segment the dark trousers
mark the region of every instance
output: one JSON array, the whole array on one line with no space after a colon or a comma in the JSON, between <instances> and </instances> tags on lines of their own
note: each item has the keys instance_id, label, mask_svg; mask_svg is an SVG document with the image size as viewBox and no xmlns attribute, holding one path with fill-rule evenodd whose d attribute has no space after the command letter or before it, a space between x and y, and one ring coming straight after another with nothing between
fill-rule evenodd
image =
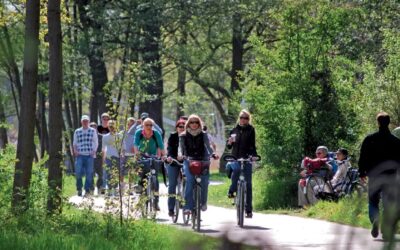
<instances>
[{"instance_id":1,"label":"dark trousers","mask_svg":"<svg viewBox=\"0 0 400 250\"><path fill-rule=\"evenodd\" d=\"M103 180L103 162L101 157L96 157L94 160L94 174L97 174L97 177L96 186L98 189L105 188L104 186L105 182ZM92 186L92 190L94 190L94 186ZM92 181L92 184L94 184L94 181ZM94 180L94 176L93 174L93 178Z\"/></svg>"}]
</instances>

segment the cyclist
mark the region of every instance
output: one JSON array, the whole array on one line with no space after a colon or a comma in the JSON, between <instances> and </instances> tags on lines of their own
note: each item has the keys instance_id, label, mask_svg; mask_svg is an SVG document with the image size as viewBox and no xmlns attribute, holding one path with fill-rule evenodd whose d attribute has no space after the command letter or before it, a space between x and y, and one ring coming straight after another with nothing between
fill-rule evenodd
<instances>
[{"instance_id":1,"label":"cyclist","mask_svg":"<svg viewBox=\"0 0 400 250\"><path fill-rule=\"evenodd\" d=\"M227 148L232 150L232 155L238 159L241 158L246 158L250 156L256 156L257 154L255 142L255 130L251 123L251 115L249 111L244 109L240 111L236 126L230 131L230 135L227 141ZM248 162L244 166L244 174L247 185L246 208L245 206L246 214L246 218L252 218L253 214L252 213L252 164ZM229 162L226 167L228 171L232 171L231 178L231 184L228 191L228 198L234 198L240 173L240 166L238 162Z\"/></svg>"},{"instance_id":2,"label":"cyclist","mask_svg":"<svg viewBox=\"0 0 400 250\"><path fill-rule=\"evenodd\" d=\"M155 122L150 118L146 118L143 122L143 127L135 132L134 143L134 153L137 154L139 153L160 158L164 156L164 146L162 138L160 133L152 129ZM150 169L150 165L151 161L147 160L142 160L141 164L142 163L145 170ZM157 193L155 198L155 202L154 206L155 210L159 211L160 209L158 203L159 197ZM145 174L148 174L143 170L141 175L142 179L139 186L143 187L143 179L145 179ZM158 193L159 189L158 179L156 178L155 188L155 192ZM158 176L159 166L155 165L156 174ZM153 164L157 164L154 161Z\"/></svg>"},{"instance_id":3,"label":"cyclist","mask_svg":"<svg viewBox=\"0 0 400 250\"><path fill-rule=\"evenodd\" d=\"M189 166L189 162L188 157L194 160L205 161L209 161L211 155L214 159L218 159L218 155L215 154L210 146L208 139L207 133L202 130L203 126L202 122L199 116L193 114L189 116L187 121L185 125L185 131L181 134L179 138L179 142L178 159L184 158L184 172L186 176L187 180L187 187L192 187L195 185L195 181L194 176L190 173ZM201 176L201 185L202 189L201 198L201 210L206 212L207 208L207 203L209 172ZM184 214L190 214L194 207L193 192L193 188L187 188L184 195L185 197Z\"/></svg>"},{"instance_id":4,"label":"cyclist","mask_svg":"<svg viewBox=\"0 0 400 250\"><path fill-rule=\"evenodd\" d=\"M176 198L175 199L176 191L177 180L180 170L180 166L175 163L167 165L168 179L169 184L168 189L168 204L169 216L174 216L174 210ZM176 123L175 127L176 131L171 133L168 139L167 146L167 162L170 163L172 162L172 158L177 159L179 143L179 135L185 131L185 120L180 119Z\"/></svg>"}]
</instances>

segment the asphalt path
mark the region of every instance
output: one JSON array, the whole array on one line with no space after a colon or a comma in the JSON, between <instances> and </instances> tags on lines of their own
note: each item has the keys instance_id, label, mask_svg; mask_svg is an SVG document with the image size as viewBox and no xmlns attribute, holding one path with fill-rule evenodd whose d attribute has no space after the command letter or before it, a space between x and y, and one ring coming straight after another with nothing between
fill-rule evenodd
<instances>
[{"instance_id":1,"label":"asphalt path","mask_svg":"<svg viewBox=\"0 0 400 250\"><path fill-rule=\"evenodd\" d=\"M376 239L371 238L369 229L358 228L320 220L285 215L254 213L252 219L245 218L243 229L236 225L236 210L212 206L208 206L208 210L202 213L202 218L200 234L216 237L226 236L232 241L260 247L262 249L327 249L338 250L342 249L367 250L385 249L385 243L380 236ZM90 206L93 210L101 212L111 212L118 213L119 198L106 199L102 196L94 196L87 198L74 196L69 199L71 203L81 207L86 207ZM181 213L179 216L178 223L173 224L168 214L167 204L166 189L162 183L160 186L160 205L161 211L157 213L157 222L165 224L170 224L185 230L192 230L190 225L184 225ZM124 203L124 216L128 216L127 210L127 199L125 196ZM131 198L130 207L133 208L133 204L137 198ZM393 249L400 249L400 240ZM139 216L139 213L132 212L129 216Z\"/></svg>"}]
</instances>

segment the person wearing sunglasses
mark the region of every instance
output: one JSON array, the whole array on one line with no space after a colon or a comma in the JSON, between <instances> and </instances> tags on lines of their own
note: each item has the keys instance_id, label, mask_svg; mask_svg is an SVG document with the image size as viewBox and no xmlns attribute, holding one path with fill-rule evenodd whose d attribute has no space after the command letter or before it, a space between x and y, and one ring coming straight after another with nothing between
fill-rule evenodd
<instances>
[{"instance_id":1,"label":"person wearing sunglasses","mask_svg":"<svg viewBox=\"0 0 400 250\"><path fill-rule=\"evenodd\" d=\"M238 159L241 158L247 158L250 156L257 156L257 152L255 142L255 130L251 123L251 115L249 111L244 109L240 111L236 126L230 131L226 146L227 148L232 150L231 154ZM246 218L252 218L252 164L247 162L244 167L244 173L247 185L246 208ZM240 172L240 167L238 162L231 162L226 165L229 174L228 175L231 179L231 184L228 191L228 198L234 198L237 190L237 183L239 178Z\"/></svg>"},{"instance_id":2,"label":"person wearing sunglasses","mask_svg":"<svg viewBox=\"0 0 400 250\"><path fill-rule=\"evenodd\" d=\"M218 160L219 156L215 154L210 145L208 138L207 133L203 131L203 123L199 116L193 114L188 117L188 119L185 125L185 130L179 137L178 159L184 159L184 172L187 179L187 187L193 187L195 183L195 179L189 168L189 159L203 162L209 162L211 157ZM208 187L209 181L209 172L205 172L201 177L201 185L202 189L201 198L201 210L206 212L207 208ZM184 196L185 196L184 214L190 214L194 207L193 188L186 188Z\"/></svg>"},{"instance_id":3,"label":"person wearing sunglasses","mask_svg":"<svg viewBox=\"0 0 400 250\"><path fill-rule=\"evenodd\" d=\"M143 120L143 126L141 130L137 130L134 137L134 153L146 155L152 157L159 158L164 157L164 144L161 135L157 130L153 130L154 122L151 118L147 118ZM157 176L160 169L159 164L155 161L144 158L140 161L145 171L141 171L141 180L139 184L141 190L143 187L144 180L146 177L146 171L149 171L150 167L150 164L155 164L156 174ZM158 203L159 197L160 196L156 195L154 207L158 212L160 209ZM156 177L155 190L157 194L159 191L159 183Z\"/></svg>"},{"instance_id":4,"label":"person wearing sunglasses","mask_svg":"<svg viewBox=\"0 0 400 250\"><path fill-rule=\"evenodd\" d=\"M180 118L175 125L175 131L171 133L168 139L167 146L167 162L169 163L167 167L168 177L168 184L169 182L168 191L168 206L169 216L174 216L174 210L176 198L175 199L176 193L176 189L177 181L180 170L180 166L174 162L172 162L172 159L177 159L178 154L179 140L179 135L185 131L185 125L186 121Z\"/></svg>"}]
</instances>

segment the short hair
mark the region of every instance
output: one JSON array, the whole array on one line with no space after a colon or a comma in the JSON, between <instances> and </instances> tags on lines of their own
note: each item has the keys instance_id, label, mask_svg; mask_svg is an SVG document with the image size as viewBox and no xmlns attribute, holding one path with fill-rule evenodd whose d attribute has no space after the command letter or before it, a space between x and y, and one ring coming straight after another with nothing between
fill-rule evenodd
<instances>
[{"instance_id":1,"label":"short hair","mask_svg":"<svg viewBox=\"0 0 400 250\"><path fill-rule=\"evenodd\" d=\"M128 120L127 121L128 123L132 121L133 121L134 123L135 119L136 118L130 117L126 119Z\"/></svg>"},{"instance_id":2,"label":"short hair","mask_svg":"<svg viewBox=\"0 0 400 250\"><path fill-rule=\"evenodd\" d=\"M153 119L149 118L145 118L142 123L143 124L143 128L146 124L151 123L153 126L154 124L155 123Z\"/></svg>"},{"instance_id":3,"label":"short hair","mask_svg":"<svg viewBox=\"0 0 400 250\"><path fill-rule=\"evenodd\" d=\"M101 118L106 117L110 118L110 115L109 114L105 112L106 113L102 113Z\"/></svg>"},{"instance_id":4,"label":"short hair","mask_svg":"<svg viewBox=\"0 0 400 250\"><path fill-rule=\"evenodd\" d=\"M316 150L316 151L320 151L324 152L325 155L328 155L329 150L328 149L326 146L318 146Z\"/></svg>"},{"instance_id":5,"label":"short hair","mask_svg":"<svg viewBox=\"0 0 400 250\"><path fill-rule=\"evenodd\" d=\"M348 150L344 148L339 148L337 151L337 152L342 153L345 157L347 160L348 156Z\"/></svg>"},{"instance_id":6,"label":"short hair","mask_svg":"<svg viewBox=\"0 0 400 250\"><path fill-rule=\"evenodd\" d=\"M382 111L377 114L376 119L379 125L379 127L388 127L390 123L390 117L387 113Z\"/></svg>"},{"instance_id":7,"label":"short hair","mask_svg":"<svg viewBox=\"0 0 400 250\"><path fill-rule=\"evenodd\" d=\"M97 126L96 122L90 122L89 126L92 127L93 126L97 127Z\"/></svg>"}]
</instances>

